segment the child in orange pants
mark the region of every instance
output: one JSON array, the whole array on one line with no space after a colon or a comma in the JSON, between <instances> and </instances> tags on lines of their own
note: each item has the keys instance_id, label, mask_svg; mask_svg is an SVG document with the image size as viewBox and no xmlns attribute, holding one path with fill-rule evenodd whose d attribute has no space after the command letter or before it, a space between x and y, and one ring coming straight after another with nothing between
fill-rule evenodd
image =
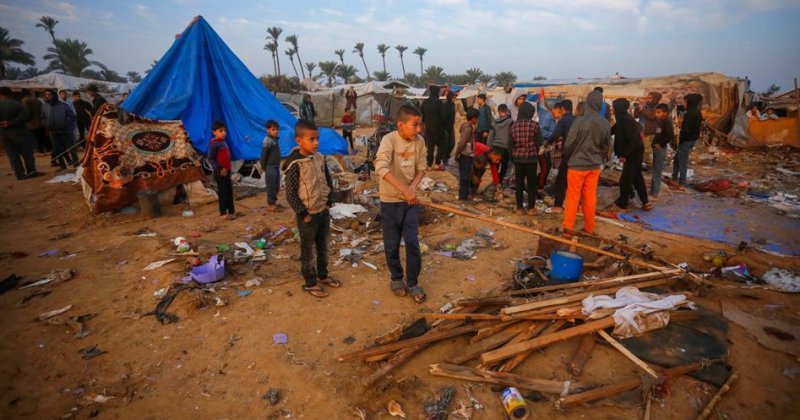
<instances>
[{"instance_id":1,"label":"child in orange pants","mask_svg":"<svg viewBox=\"0 0 800 420\"><path fill-rule=\"evenodd\" d=\"M600 169L588 170L583 170L569 169L567 173L567 192L565 204L565 213L563 223L565 229L573 229L575 223L579 202L582 206L582 210L584 217L584 230L589 233L593 233L595 229L595 216L597 197L597 190L600 174Z\"/></svg>"}]
</instances>

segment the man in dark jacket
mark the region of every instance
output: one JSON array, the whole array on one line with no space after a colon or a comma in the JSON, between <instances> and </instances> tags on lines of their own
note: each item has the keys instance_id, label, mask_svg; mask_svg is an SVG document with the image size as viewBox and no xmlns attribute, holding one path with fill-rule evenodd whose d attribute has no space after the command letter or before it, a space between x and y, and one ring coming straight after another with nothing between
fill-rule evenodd
<instances>
[{"instance_id":1,"label":"man in dark jacket","mask_svg":"<svg viewBox=\"0 0 800 420\"><path fill-rule=\"evenodd\" d=\"M597 197L597 187L600 175L601 167L606 160L610 149L610 127L608 121L599 114L603 101L602 93L595 90L587 95L584 114L573 122L564 145L564 153L567 159L568 172L567 177L567 192L563 227L570 230L574 227L578 205L581 204L584 217L584 232L593 233L595 228L595 216Z\"/></svg>"},{"instance_id":2,"label":"man in dark jacket","mask_svg":"<svg viewBox=\"0 0 800 420\"><path fill-rule=\"evenodd\" d=\"M439 98L439 86L429 86L430 95L421 103L422 120L424 127L424 135L427 151L427 165L435 170L444 170L442 163L444 159L444 128L445 114L443 104Z\"/></svg>"},{"instance_id":3,"label":"man in dark jacket","mask_svg":"<svg viewBox=\"0 0 800 420\"><path fill-rule=\"evenodd\" d=\"M45 91L45 103L43 107L45 125L48 130L53 147L53 160L58 163L62 170L66 169L67 165L72 165L77 166L78 162L77 152L72 147L74 143L74 139L73 130L76 118L71 108L64 102L59 99L55 90Z\"/></svg>"},{"instance_id":4,"label":"man in dark jacket","mask_svg":"<svg viewBox=\"0 0 800 420\"><path fill-rule=\"evenodd\" d=\"M20 103L12 99L10 87L0 87L0 140L5 150L12 168L18 180L43 175L35 170L34 145L34 140L26 126L29 116L27 109Z\"/></svg>"},{"instance_id":5,"label":"man in dark jacket","mask_svg":"<svg viewBox=\"0 0 800 420\"><path fill-rule=\"evenodd\" d=\"M576 118L573 114L573 105L571 100L565 99L557 104L554 108L554 112L558 114L558 121L555 129L551 135L547 140L548 145L555 144L556 150L563 150L563 144L569 133L571 127ZM562 213L567 187L567 157L562 152L562 156L555 181L552 187L552 194L554 198L554 206L547 210L548 213Z\"/></svg>"},{"instance_id":6,"label":"man in dark jacket","mask_svg":"<svg viewBox=\"0 0 800 420\"><path fill-rule=\"evenodd\" d=\"M703 120L701 110L702 95L698 94L690 94L685 96L686 110L681 127L679 142L673 163L673 170L672 179L673 183L677 182L680 187L685 187L689 158L690 153L700 136Z\"/></svg>"},{"instance_id":7,"label":"man in dark jacket","mask_svg":"<svg viewBox=\"0 0 800 420\"><path fill-rule=\"evenodd\" d=\"M93 115L97 113L102 105L107 102L103 96L99 94L99 90L97 86L91 83L86 89L87 93L92 99Z\"/></svg>"},{"instance_id":8,"label":"man in dark jacket","mask_svg":"<svg viewBox=\"0 0 800 420\"><path fill-rule=\"evenodd\" d=\"M73 105L76 115L77 121L78 137L79 135L78 141L83 142L85 138L85 134L90 127L92 117L94 113L94 109L90 103L82 99L79 91L74 91L72 99L73 101Z\"/></svg>"},{"instance_id":9,"label":"man in dark jacket","mask_svg":"<svg viewBox=\"0 0 800 420\"><path fill-rule=\"evenodd\" d=\"M653 207L648 201L646 186L642 172L642 162L644 151L640 126L628 112L630 105L629 100L619 97L612 102L616 122L610 131L614 138L614 152L623 164L623 169L619 182L620 196L615 203L619 211L626 211L634 188L643 204L642 209L649 210Z\"/></svg>"}]
</instances>

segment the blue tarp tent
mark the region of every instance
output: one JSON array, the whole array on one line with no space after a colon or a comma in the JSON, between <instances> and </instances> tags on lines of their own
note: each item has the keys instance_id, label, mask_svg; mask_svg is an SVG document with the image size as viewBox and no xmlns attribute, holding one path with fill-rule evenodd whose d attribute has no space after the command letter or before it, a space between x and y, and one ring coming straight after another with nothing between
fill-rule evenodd
<instances>
[{"instance_id":1,"label":"blue tarp tent","mask_svg":"<svg viewBox=\"0 0 800 420\"><path fill-rule=\"evenodd\" d=\"M204 154L211 137L211 123L216 120L224 121L228 128L228 142L234 159L254 160L259 158L267 120L273 119L279 122L281 128L279 142L283 156L287 156L296 145L293 130L296 120L260 81L253 75L202 17L198 16L179 37L146 77L123 103L122 107L130 113L157 120L182 120L194 146ZM348 154L347 142L333 129L324 128L320 130L320 152L324 154Z\"/></svg>"}]
</instances>

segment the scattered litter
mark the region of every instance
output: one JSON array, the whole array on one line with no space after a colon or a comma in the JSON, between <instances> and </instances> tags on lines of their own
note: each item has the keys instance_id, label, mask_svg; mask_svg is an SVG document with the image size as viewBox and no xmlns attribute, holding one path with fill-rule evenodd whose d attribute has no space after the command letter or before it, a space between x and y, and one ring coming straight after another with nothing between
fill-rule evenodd
<instances>
[{"instance_id":1,"label":"scattered litter","mask_svg":"<svg viewBox=\"0 0 800 420\"><path fill-rule=\"evenodd\" d=\"M336 220L347 218L357 218L357 213L361 213L369 211L364 207L358 204L336 203L329 211L332 218Z\"/></svg>"},{"instance_id":2,"label":"scattered litter","mask_svg":"<svg viewBox=\"0 0 800 420\"><path fill-rule=\"evenodd\" d=\"M87 322L96 316L96 314L89 313L70 318L71 321L78 324L77 332L74 335L75 338L80 339L84 338L92 333L94 331L87 327Z\"/></svg>"},{"instance_id":3,"label":"scattered litter","mask_svg":"<svg viewBox=\"0 0 800 420\"><path fill-rule=\"evenodd\" d=\"M55 279L49 278L45 278L29 284L23 285L25 286L20 287L20 289L24 289L34 287L36 287L50 283Z\"/></svg>"},{"instance_id":4,"label":"scattered litter","mask_svg":"<svg viewBox=\"0 0 800 420\"><path fill-rule=\"evenodd\" d=\"M789 377L789 378L794 379L799 376L800 376L800 367L790 367L792 368L787 368L783 370L783 375Z\"/></svg>"},{"instance_id":5,"label":"scattered litter","mask_svg":"<svg viewBox=\"0 0 800 420\"><path fill-rule=\"evenodd\" d=\"M156 299L162 299L166 294L168 290L168 288L161 288L154 292L154 294L153 294Z\"/></svg>"},{"instance_id":6,"label":"scattered litter","mask_svg":"<svg viewBox=\"0 0 800 420\"><path fill-rule=\"evenodd\" d=\"M280 398L279 394L279 390L275 388L271 388L262 397L262 399L267 401L273 406L278 404Z\"/></svg>"},{"instance_id":7,"label":"scattered litter","mask_svg":"<svg viewBox=\"0 0 800 420\"><path fill-rule=\"evenodd\" d=\"M98 348L98 345L94 345L92 346L83 348L78 351L82 359L87 360L101 355L107 353L107 351L102 350Z\"/></svg>"},{"instance_id":8,"label":"scattered litter","mask_svg":"<svg viewBox=\"0 0 800 420\"><path fill-rule=\"evenodd\" d=\"M767 284L780 291L790 293L796 293L800 292L800 275L788 270L776 268L773 268L763 275L762 278Z\"/></svg>"},{"instance_id":9,"label":"scattered litter","mask_svg":"<svg viewBox=\"0 0 800 420\"><path fill-rule=\"evenodd\" d=\"M43 313L38 316L38 320L40 321L44 321L48 319L66 312L73 308L71 304L58 309L57 309Z\"/></svg>"},{"instance_id":10,"label":"scattered litter","mask_svg":"<svg viewBox=\"0 0 800 420\"><path fill-rule=\"evenodd\" d=\"M144 268L145 271L150 271L161 267L176 260L176 258L169 258L171 259L167 259L151 263Z\"/></svg>"},{"instance_id":11,"label":"scattered litter","mask_svg":"<svg viewBox=\"0 0 800 420\"><path fill-rule=\"evenodd\" d=\"M715 266L720 267L728 262L729 256L724 250L716 250L703 254L703 260L707 262L711 262Z\"/></svg>"},{"instance_id":12,"label":"scattered litter","mask_svg":"<svg viewBox=\"0 0 800 420\"><path fill-rule=\"evenodd\" d=\"M273 335L273 343L276 344L288 344L288 335L284 333L277 333Z\"/></svg>"},{"instance_id":13,"label":"scattered litter","mask_svg":"<svg viewBox=\"0 0 800 420\"><path fill-rule=\"evenodd\" d=\"M225 274L225 262L224 258L220 258L216 255L212 255L207 263L194 266L188 276L184 277L181 281L184 283L195 281L201 284L206 284L216 282L222 280Z\"/></svg>"},{"instance_id":14,"label":"scattered litter","mask_svg":"<svg viewBox=\"0 0 800 420\"><path fill-rule=\"evenodd\" d=\"M76 173L71 173L59 175L52 178L45 183L52 183L50 184L59 183L76 183L80 181L80 179Z\"/></svg>"},{"instance_id":15,"label":"scattered litter","mask_svg":"<svg viewBox=\"0 0 800 420\"><path fill-rule=\"evenodd\" d=\"M59 251L57 250L48 250L50 251L46 251L38 255L40 257L47 257L52 256L58 254Z\"/></svg>"},{"instance_id":16,"label":"scattered litter","mask_svg":"<svg viewBox=\"0 0 800 420\"><path fill-rule=\"evenodd\" d=\"M260 277L256 277L252 279L245 282L244 286L248 288L258 287L262 285L264 280Z\"/></svg>"},{"instance_id":17,"label":"scattered litter","mask_svg":"<svg viewBox=\"0 0 800 420\"><path fill-rule=\"evenodd\" d=\"M0 294L3 294L15 288L19 283L23 279L15 274L11 274L0 282Z\"/></svg>"},{"instance_id":18,"label":"scattered litter","mask_svg":"<svg viewBox=\"0 0 800 420\"><path fill-rule=\"evenodd\" d=\"M140 233L135 236L142 237L156 237L158 234L154 232L143 232L145 233Z\"/></svg>"},{"instance_id":19,"label":"scattered litter","mask_svg":"<svg viewBox=\"0 0 800 420\"><path fill-rule=\"evenodd\" d=\"M469 405L466 405L463 401L459 400L459 409L455 410L450 413L450 416L457 419L467 419L467 420L471 419L474 411L473 407Z\"/></svg>"},{"instance_id":20,"label":"scattered litter","mask_svg":"<svg viewBox=\"0 0 800 420\"><path fill-rule=\"evenodd\" d=\"M51 292L51 291L44 290L46 291L41 291L33 292L29 294L22 298L18 305L18 306L23 307L27 305L32 298L37 297L44 297L52 293Z\"/></svg>"},{"instance_id":21,"label":"scattered litter","mask_svg":"<svg viewBox=\"0 0 800 420\"><path fill-rule=\"evenodd\" d=\"M183 217L190 217L194 215L193 211L191 210L185 210L181 213Z\"/></svg>"},{"instance_id":22,"label":"scattered litter","mask_svg":"<svg viewBox=\"0 0 800 420\"><path fill-rule=\"evenodd\" d=\"M720 272L724 278L734 281L743 282L751 282L756 280L751 274L746 264L743 263L735 266L723 267L720 270Z\"/></svg>"},{"instance_id":23,"label":"scattered litter","mask_svg":"<svg viewBox=\"0 0 800 420\"><path fill-rule=\"evenodd\" d=\"M356 340L356 338L355 337L351 335L352 336L348 336L343 339L343 343L349 345L353 344Z\"/></svg>"},{"instance_id":24,"label":"scattered litter","mask_svg":"<svg viewBox=\"0 0 800 420\"><path fill-rule=\"evenodd\" d=\"M400 417L404 419L406 418L406 415L401 406L398 402L394 400L390 400L390 401L387 408L388 412L391 416L395 416Z\"/></svg>"},{"instance_id":25,"label":"scattered litter","mask_svg":"<svg viewBox=\"0 0 800 420\"><path fill-rule=\"evenodd\" d=\"M177 295L182 291L191 288L191 286L184 284L174 284L171 288L161 299L154 310L144 314L142 316L154 315L161 324L168 324L177 322L179 319L177 315L173 313L168 313L167 310L174 300Z\"/></svg>"},{"instance_id":26,"label":"scattered litter","mask_svg":"<svg viewBox=\"0 0 800 420\"><path fill-rule=\"evenodd\" d=\"M252 294L254 292L251 290L242 290L238 291L238 296L242 297L246 297Z\"/></svg>"},{"instance_id":27,"label":"scattered litter","mask_svg":"<svg viewBox=\"0 0 800 420\"><path fill-rule=\"evenodd\" d=\"M219 244L215 247L217 251L222 253L230 251L230 246L226 244Z\"/></svg>"},{"instance_id":28,"label":"scattered litter","mask_svg":"<svg viewBox=\"0 0 800 420\"><path fill-rule=\"evenodd\" d=\"M254 255L255 250L251 247L245 242L237 242L234 244L237 248L241 248L245 251L237 250L234 251L233 260L235 262L243 262L250 258Z\"/></svg>"},{"instance_id":29,"label":"scattered litter","mask_svg":"<svg viewBox=\"0 0 800 420\"><path fill-rule=\"evenodd\" d=\"M176 247L176 252L179 253L186 253L192 251L191 246L186 238L182 237L176 237L173 241L173 242Z\"/></svg>"},{"instance_id":30,"label":"scattered litter","mask_svg":"<svg viewBox=\"0 0 800 420\"><path fill-rule=\"evenodd\" d=\"M361 262L361 263L371 269L375 271L379 270L377 269L379 268L375 265L371 263L364 261Z\"/></svg>"},{"instance_id":31,"label":"scattered litter","mask_svg":"<svg viewBox=\"0 0 800 420\"><path fill-rule=\"evenodd\" d=\"M455 388L451 386L446 386L441 388L436 398L424 401L423 406L426 420L446 420L448 416L448 408L455 394Z\"/></svg>"}]
</instances>

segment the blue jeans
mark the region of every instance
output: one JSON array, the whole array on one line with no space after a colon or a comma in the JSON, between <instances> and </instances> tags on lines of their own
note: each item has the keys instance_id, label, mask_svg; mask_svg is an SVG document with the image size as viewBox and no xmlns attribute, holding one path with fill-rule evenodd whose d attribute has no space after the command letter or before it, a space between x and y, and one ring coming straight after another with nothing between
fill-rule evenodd
<instances>
[{"instance_id":1,"label":"blue jeans","mask_svg":"<svg viewBox=\"0 0 800 420\"><path fill-rule=\"evenodd\" d=\"M473 158L465 155L461 155L458 157L459 177L459 192L458 196L459 200L466 200L471 190L471 185L473 166Z\"/></svg>"},{"instance_id":2,"label":"blue jeans","mask_svg":"<svg viewBox=\"0 0 800 420\"><path fill-rule=\"evenodd\" d=\"M677 182L681 185L686 186L686 178L688 166L689 155L695 144L695 141L687 141L679 144L673 161L673 167L672 180Z\"/></svg>"},{"instance_id":3,"label":"blue jeans","mask_svg":"<svg viewBox=\"0 0 800 420\"><path fill-rule=\"evenodd\" d=\"M418 218L420 206L416 205L410 205L404 202L393 203L381 202L381 213L385 254L392 281L402 281L404 277L404 271L400 259L400 245L401 239L405 241L406 257L406 284L410 289L417 286L422 263L418 234L419 223Z\"/></svg>"},{"instance_id":4,"label":"blue jeans","mask_svg":"<svg viewBox=\"0 0 800 420\"><path fill-rule=\"evenodd\" d=\"M273 205L277 202L277 195L279 191L280 185L280 173L279 166L275 165L268 165L265 169L265 179L267 196L267 200L268 204Z\"/></svg>"},{"instance_id":5,"label":"blue jeans","mask_svg":"<svg viewBox=\"0 0 800 420\"><path fill-rule=\"evenodd\" d=\"M656 147L654 146L652 150L653 161L652 178L650 192L652 196L656 197L659 195L662 181L663 171L666 161L665 162L666 154L666 147Z\"/></svg>"}]
</instances>

